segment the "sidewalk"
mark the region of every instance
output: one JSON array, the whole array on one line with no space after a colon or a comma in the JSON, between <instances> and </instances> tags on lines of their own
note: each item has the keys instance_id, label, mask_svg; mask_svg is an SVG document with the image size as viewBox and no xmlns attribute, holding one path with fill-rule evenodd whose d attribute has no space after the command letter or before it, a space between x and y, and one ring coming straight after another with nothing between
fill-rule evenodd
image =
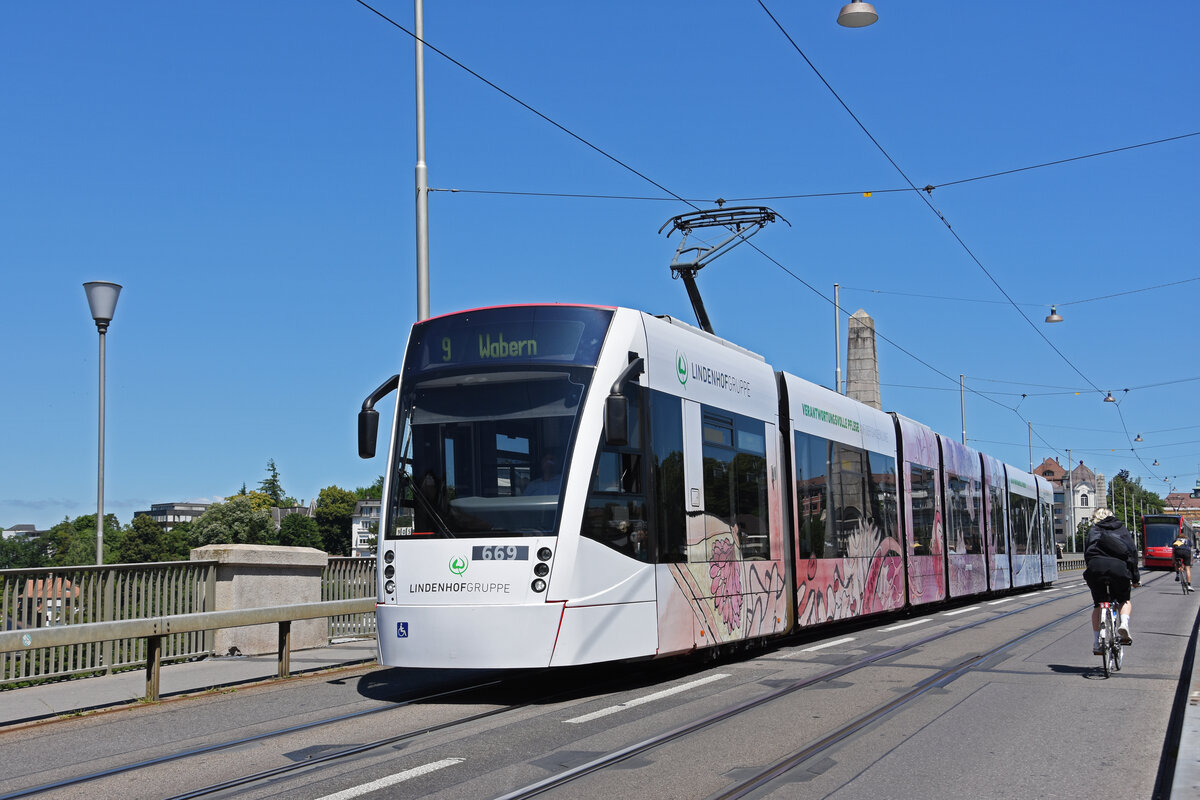
<instances>
[{"instance_id":1,"label":"sidewalk","mask_svg":"<svg viewBox=\"0 0 1200 800\"><path fill-rule=\"evenodd\" d=\"M146 695L145 670L139 669L113 675L54 682L0 692L0 732L11 726L46 720L63 715L136 704ZM275 679L278 671L277 655L270 654L250 657L218 657L189 662L162 665L160 697L164 699L202 692L215 688ZM376 662L376 643L374 639L341 642L321 648L292 652L290 658L291 675L297 675L345 665Z\"/></svg>"}]
</instances>

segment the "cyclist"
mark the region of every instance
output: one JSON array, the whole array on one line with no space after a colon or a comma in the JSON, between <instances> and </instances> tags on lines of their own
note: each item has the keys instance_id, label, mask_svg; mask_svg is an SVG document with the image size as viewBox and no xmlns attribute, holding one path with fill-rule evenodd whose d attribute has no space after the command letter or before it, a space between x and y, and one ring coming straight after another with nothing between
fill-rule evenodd
<instances>
[{"instance_id":1,"label":"cyclist","mask_svg":"<svg viewBox=\"0 0 1200 800\"><path fill-rule=\"evenodd\" d=\"M1094 604L1092 616L1093 642L1093 653L1099 656L1103 652L1099 637L1100 603L1109 599L1120 606L1118 631L1119 642L1124 645L1133 644L1130 634L1131 588L1140 586L1137 552L1132 537L1126 527L1107 508L1097 508L1091 519L1092 526L1087 535L1084 554L1086 567L1084 577L1091 591Z\"/></svg>"},{"instance_id":2,"label":"cyclist","mask_svg":"<svg viewBox=\"0 0 1200 800\"><path fill-rule=\"evenodd\" d=\"M1176 581L1180 580L1178 569L1181 564L1184 568L1184 587L1187 592L1193 592L1194 590L1191 586L1192 547L1188 537L1181 536L1174 541L1172 546L1174 559L1177 571L1175 579Z\"/></svg>"}]
</instances>

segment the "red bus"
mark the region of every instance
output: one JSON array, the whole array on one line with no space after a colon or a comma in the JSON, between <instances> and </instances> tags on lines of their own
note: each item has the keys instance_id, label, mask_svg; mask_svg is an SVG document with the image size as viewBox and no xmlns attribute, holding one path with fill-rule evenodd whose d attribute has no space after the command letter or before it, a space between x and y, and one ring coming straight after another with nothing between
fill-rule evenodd
<instances>
[{"instance_id":1,"label":"red bus","mask_svg":"<svg viewBox=\"0 0 1200 800\"><path fill-rule=\"evenodd\" d=\"M1143 523L1143 558L1145 568L1160 567L1166 569L1173 569L1173 557L1172 546L1174 541L1182 536L1190 539L1190 530L1185 527L1182 517L1174 515L1144 515L1142 519Z\"/></svg>"}]
</instances>

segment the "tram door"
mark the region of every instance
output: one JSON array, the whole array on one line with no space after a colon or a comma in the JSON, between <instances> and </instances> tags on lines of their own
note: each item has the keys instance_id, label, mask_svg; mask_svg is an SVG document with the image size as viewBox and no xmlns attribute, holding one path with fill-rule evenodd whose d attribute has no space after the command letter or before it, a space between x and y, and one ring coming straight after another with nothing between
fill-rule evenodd
<instances>
[{"instance_id":1,"label":"tram door","mask_svg":"<svg viewBox=\"0 0 1200 800\"><path fill-rule=\"evenodd\" d=\"M704 545L706 524L705 520L703 452L703 426L701 405L695 401L683 400L684 415L685 501L687 528L687 563L707 561Z\"/></svg>"}]
</instances>

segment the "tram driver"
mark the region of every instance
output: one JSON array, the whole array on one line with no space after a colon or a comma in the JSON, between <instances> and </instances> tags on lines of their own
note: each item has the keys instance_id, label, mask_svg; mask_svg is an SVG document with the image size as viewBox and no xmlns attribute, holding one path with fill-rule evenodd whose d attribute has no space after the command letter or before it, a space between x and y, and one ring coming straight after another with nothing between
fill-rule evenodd
<instances>
[{"instance_id":1,"label":"tram driver","mask_svg":"<svg viewBox=\"0 0 1200 800\"><path fill-rule=\"evenodd\" d=\"M540 463L540 477L531 480L527 483L522 491L522 496L545 495L556 495L560 493L561 479L557 460L553 453L545 453L542 457Z\"/></svg>"}]
</instances>

